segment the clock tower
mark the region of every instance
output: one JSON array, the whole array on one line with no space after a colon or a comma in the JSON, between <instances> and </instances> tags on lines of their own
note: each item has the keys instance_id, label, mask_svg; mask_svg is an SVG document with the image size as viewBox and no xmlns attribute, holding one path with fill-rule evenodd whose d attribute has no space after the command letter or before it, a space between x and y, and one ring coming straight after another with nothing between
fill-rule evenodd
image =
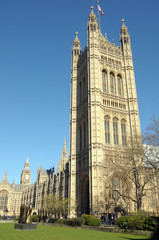
<instances>
[{"instance_id":1,"label":"clock tower","mask_svg":"<svg viewBox=\"0 0 159 240\"><path fill-rule=\"evenodd\" d=\"M26 184L30 184L31 177L31 173L29 165L28 155L27 158L27 159L24 166L24 169L22 170L20 183L26 185Z\"/></svg>"}]
</instances>

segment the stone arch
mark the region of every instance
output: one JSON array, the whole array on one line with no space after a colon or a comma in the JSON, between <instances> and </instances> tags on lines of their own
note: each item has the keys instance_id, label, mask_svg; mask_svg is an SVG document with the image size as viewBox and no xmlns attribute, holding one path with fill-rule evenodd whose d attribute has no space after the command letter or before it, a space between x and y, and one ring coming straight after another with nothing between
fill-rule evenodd
<instances>
[{"instance_id":1,"label":"stone arch","mask_svg":"<svg viewBox=\"0 0 159 240\"><path fill-rule=\"evenodd\" d=\"M85 173L83 173L80 179L79 188L80 193L79 196L80 199L78 200L80 200L79 205L80 209L79 210L81 214L89 214L90 209L89 208L89 178L87 174Z\"/></svg>"},{"instance_id":2,"label":"stone arch","mask_svg":"<svg viewBox=\"0 0 159 240\"><path fill-rule=\"evenodd\" d=\"M117 213L124 214L129 211L129 199L124 197L125 196L129 196L131 189L131 187L127 178L124 174L125 173L115 172L110 176L108 181L110 187L111 185L112 189L110 189L108 194L109 196L109 200L112 201L111 212ZM116 186L118 191L121 191L122 196L117 192L113 194L113 190L114 188L115 190ZM114 180L118 180L119 181L114 181ZM113 184L115 184L114 186L113 188Z\"/></svg>"}]
</instances>

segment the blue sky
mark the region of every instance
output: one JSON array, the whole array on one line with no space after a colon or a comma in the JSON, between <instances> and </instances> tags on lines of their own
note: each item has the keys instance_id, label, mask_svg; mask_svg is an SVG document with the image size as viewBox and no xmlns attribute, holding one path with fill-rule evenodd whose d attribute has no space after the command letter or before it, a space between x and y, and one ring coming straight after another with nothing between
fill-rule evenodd
<instances>
[{"instance_id":1,"label":"blue sky","mask_svg":"<svg viewBox=\"0 0 159 240\"><path fill-rule=\"evenodd\" d=\"M6 170L8 173L8 181L12 182L14 178L17 184L20 180L20 175L28 154L32 176L31 183L36 180L37 168L41 165L46 169L57 165L60 158L65 135L68 149L69 150L70 95L71 63L71 50L76 31L78 31L83 50L87 42L87 23L91 5L95 7L94 11L97 13L97 5L95 0L83 0L77 1L69 0L65 1L37 0L0 0L0 181L2 180ZM158 95L159 87L159 79L158 75L159 63L158 59L159 49L159 0L117 0L111 1L101 0L100 5L105 14L101 19L101 27L103 35L106 33L110 42L114 39L115 44L119 46L120 29L122 24L120 19L124 18L130 34L134 64L141 128L143 132L145 128L150 122L150 120L153 115L159 116L159 99Z\"/></svg>"}]
</instances>

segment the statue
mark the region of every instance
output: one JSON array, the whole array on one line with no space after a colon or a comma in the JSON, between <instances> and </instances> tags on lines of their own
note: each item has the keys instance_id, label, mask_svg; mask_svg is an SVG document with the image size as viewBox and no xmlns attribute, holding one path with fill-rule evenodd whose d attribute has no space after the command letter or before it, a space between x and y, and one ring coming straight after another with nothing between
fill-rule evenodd
<instances>
[{"instance_id":1,"label":"statue","mask_svg":"<svg viewBox=\"0 0 159 240\"><path fill-rule=\"evenodd\" d=\"M26 222L27 224L31 224L32 223L31 218L32 209L32 205L30 203L28 210L28 217Z\"/></svg>"},{"instance_id":2,"label":"statue","mask_svg":"<svg viewBox=\"0 0 159 240\"><path fill-rule=\"evenodd\" d=\"M22 206L21 204L20 211L20 215L18 223L15 223L14 228L20 230L36 230L37 228L37 224L30 224L32 223L31 218L32 209L32 205L30 203L29 208L27 205L23 204Z\"/></svg>"},{"instance_id":3,"label":"statue","mask_svg":"<svg viewBox=\"0 0 159 240\"><path fill-rule=\"evenodd\" d=\"M22 224L26 223L28 211L28 206L26 205L21 205L20 210L20 215L18 223L24 223Z\"/></svg>"}]
</instances>

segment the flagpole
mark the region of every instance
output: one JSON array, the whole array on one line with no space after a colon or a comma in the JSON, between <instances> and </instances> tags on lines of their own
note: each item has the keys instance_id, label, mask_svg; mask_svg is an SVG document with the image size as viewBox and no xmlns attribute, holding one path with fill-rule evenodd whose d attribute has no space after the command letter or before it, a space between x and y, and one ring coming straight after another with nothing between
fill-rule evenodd
<instances>
[{"instance_id":1,"label":"flagpole","mask_svg":"<svg viewBox=\"0 0 159 240\"><path fill-rule=\"evenodd\" d=\"M100 22L100 17L98 5L99 5L99 0L97 0L97 4L98 14L98 26L101 31Z\"/></svg>"}]
</instances>

